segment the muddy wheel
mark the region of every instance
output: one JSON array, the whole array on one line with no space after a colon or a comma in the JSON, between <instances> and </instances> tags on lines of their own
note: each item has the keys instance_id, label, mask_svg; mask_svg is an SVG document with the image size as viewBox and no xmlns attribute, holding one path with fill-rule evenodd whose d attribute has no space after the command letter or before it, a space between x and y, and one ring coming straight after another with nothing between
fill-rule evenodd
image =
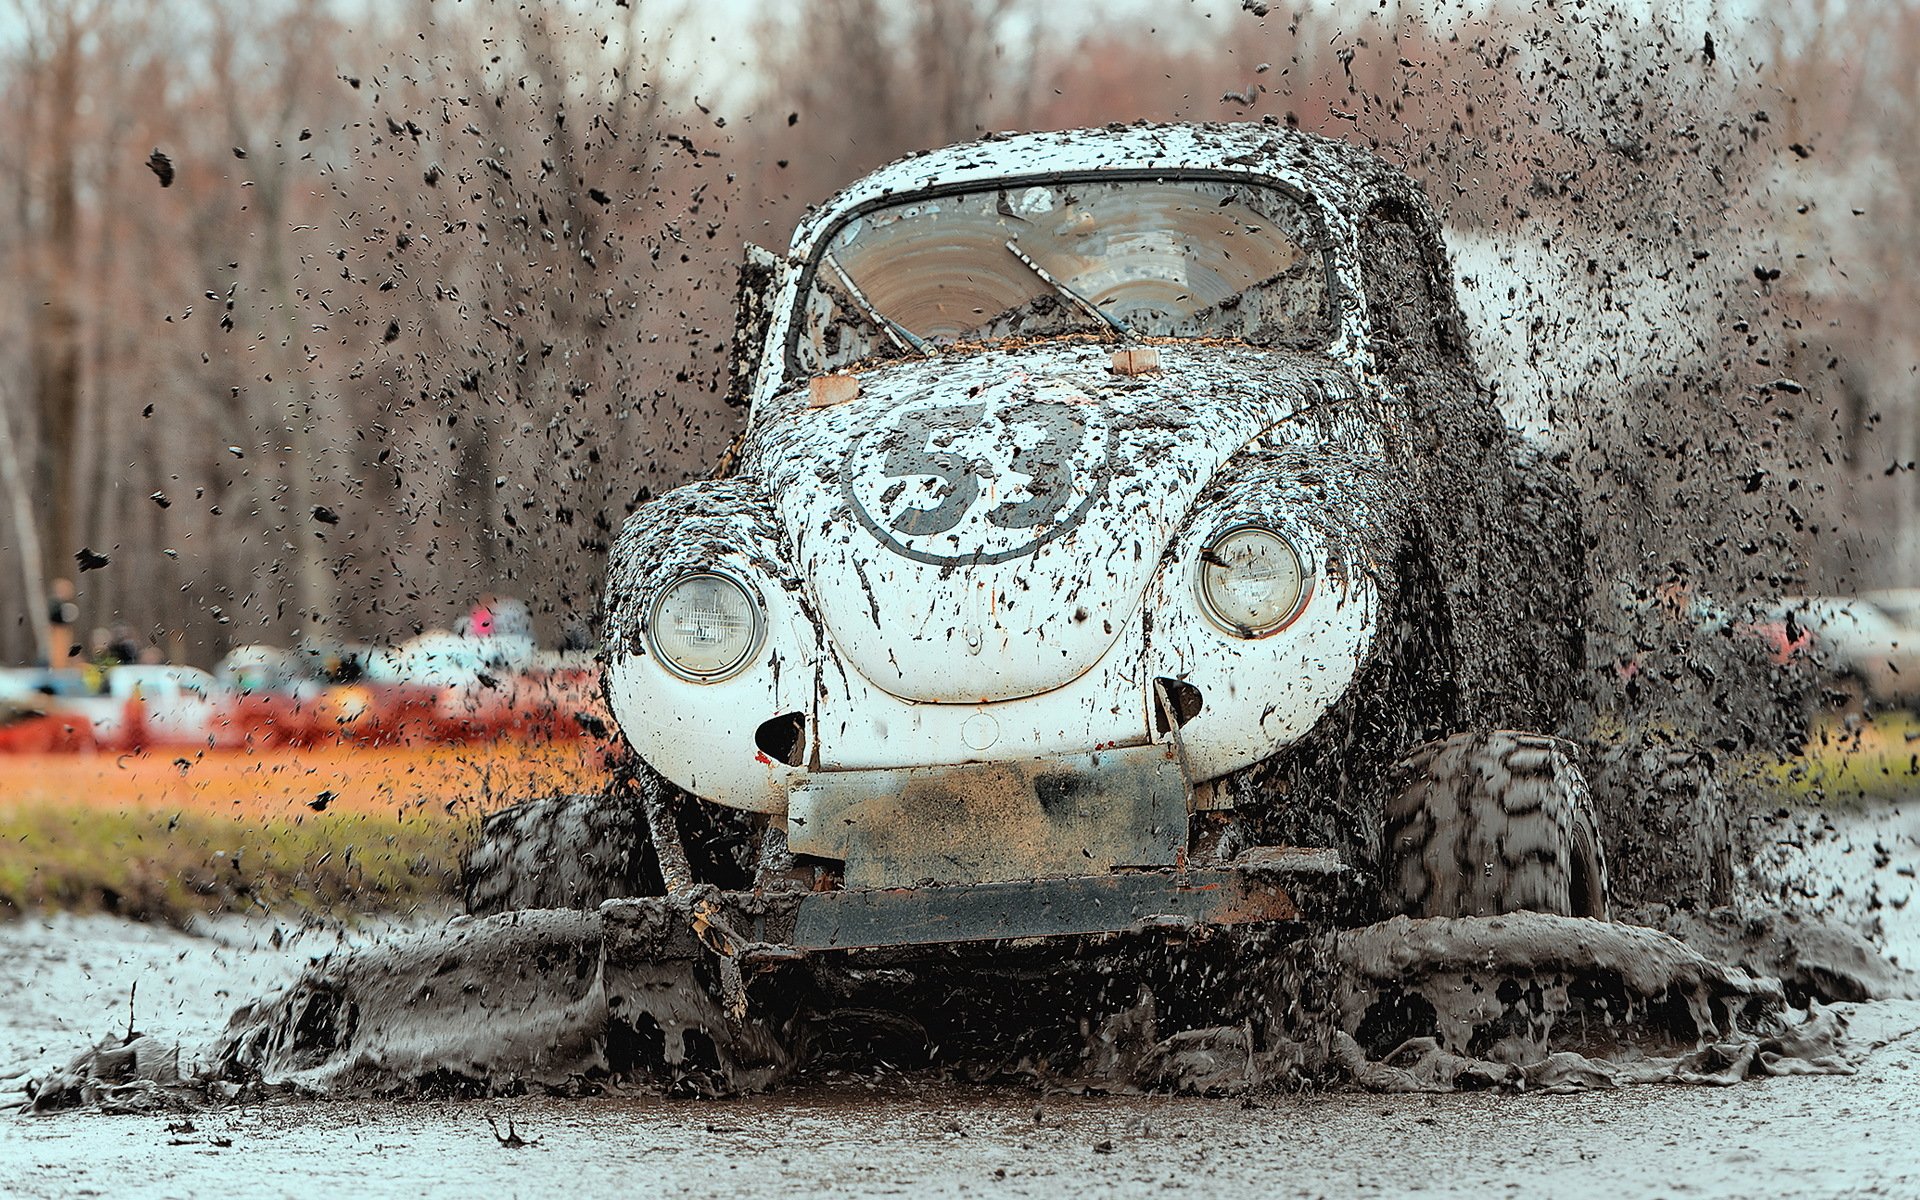
<instances>
[{"instance_id":1,"label":"muddy wheel","mask_svg":"<svg viewBox=\"0 0 1920 1200\"><path fill-rule=\"evenodd\" d=\"M650 831L645 797L652 796L678 847L674 874L686 883L709 883L727 890L753 886L765 820L699 800L669 782L636 757L616 768L607 792L553 797L519 804L484 818L477 843L463 861L463 891L468 912L477 915L540 908L594 908L607 899L661 895L668 891Z\"/></svg>"},{"instance_id":2,"label":"muddy wheel","mask_svg":"<svg viewBox=\"0 0 1920 1200\"><path fill-rule=\"evenodd\" d=\"M635 797L616 793L561 796L521 803L484 818L478 841L462 863L466 910L477 915L538 908L590 908L609 898L659 894L658 874Z\"/></svg>"},{"instance_id":3,"label":"muddy wheel","mask_svg":"<svg viewBox=\"0 0 1920 1200\"><path fill-rule=\"evenodd\" d=\"M1732 902L1735 857L1734 806L1751 807L1755 799L1726 793L1713 754L1672 742L1669 734L1642 730L1595 742L1589 783L1600 810L1606 814L1613 900L1630 904L1662 903L1685 909L1707 909Z\"/></svg>"},{"instance_id":4,"label":"muddy wheel","mask_svg":"<svg viewBox=\"0 0 1920 1200\"><path fill-rule=\"evenodd\" d=\"M1604 856L1586 784L1563 742L1546 736L1506 731L1459 735L1416 748L1400 765L1386 815L1385 901L1388 911L1417 917L1487 916L1519 911L1606 918L1608 889Z\"/></svg>"},{"instance_id":5,"label":"muddy wheel","mask_svg":"<svg viewBox=\"0 0 1920 1200\"><path fill-rule=\"evenodd\" d=\"M1698 863L1699 876L1693 888L1676 887L1669 890L1673 901L1683 907L1704 909L1729 903L1733 900L1733 833L1728 798L1714 773L1714 762L1708 754L1686 751L1651 752L1645 756L1654 759L1651 771L1643 763L1643 770L1649 777L1649 794L1667 838L1679 851L1683 860Z\"/></svg>"}]
</instances>

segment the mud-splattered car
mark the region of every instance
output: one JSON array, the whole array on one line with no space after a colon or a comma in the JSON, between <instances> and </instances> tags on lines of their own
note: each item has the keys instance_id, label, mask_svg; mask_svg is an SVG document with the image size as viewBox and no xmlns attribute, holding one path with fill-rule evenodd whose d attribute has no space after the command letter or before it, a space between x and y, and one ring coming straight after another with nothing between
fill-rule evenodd
<instances>
[{"instance_id":1,"label":"mud-splattered car","mask_svg":"<svg viewBox=\"0 0 1920 1200\"><path fill-rule=\"evenodd\" d=\"M608 795L541 802L495 815L469 865L469 901L477 911L590 904L604 897L715 887L736 896L728 938L806 950L1111 932L1149 926L1539 911L1605 916L1607 880L1593 813L1563 732L1582 659L1583 562L1577 511L1565 474L1506 426L1472 366L1437 224L1416 185L1365 151L1268 125L1125 127L992 138L904 160L859 181L807 218L783 259L757 251L744 269L732 393L749 420L723 470L641 507L613 551L606 602L607 697L635 759Z\"/></svg>"}]
</instances>

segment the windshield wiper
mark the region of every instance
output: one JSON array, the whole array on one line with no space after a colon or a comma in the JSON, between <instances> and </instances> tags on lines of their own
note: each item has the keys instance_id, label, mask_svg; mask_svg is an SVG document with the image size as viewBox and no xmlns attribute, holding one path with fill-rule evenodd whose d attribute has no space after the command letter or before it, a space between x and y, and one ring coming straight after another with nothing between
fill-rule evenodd
<instances>
[{"instance_id":1,"label":"windshield wiper","mask_svg":"<svg viewBox=\"0 0 1920 1200\"><path fill-rule=\"evenodd\" d=\"M1101 310L1088 298L1055 276L1022 250L1014 239L1009 238L1005 243L1006 248L1043 281L1082 310L1107 326L1123 339L1132 341L1131 331L1118 320Z\"/></svg>"},{"instance_id":2,"label":"windshield wiper","mask_svg":"<svg viewBox=\"0 0 1920 1200\"><path fill-rule=\"evenodd\" d=\"M824 257L824 261L832 269L847 292L865 317L877 328L884 332L900 350L915 352L924 357L931 353L925 342L896 322L882 315L829 251Z\"/></svg>"}]
</instances>

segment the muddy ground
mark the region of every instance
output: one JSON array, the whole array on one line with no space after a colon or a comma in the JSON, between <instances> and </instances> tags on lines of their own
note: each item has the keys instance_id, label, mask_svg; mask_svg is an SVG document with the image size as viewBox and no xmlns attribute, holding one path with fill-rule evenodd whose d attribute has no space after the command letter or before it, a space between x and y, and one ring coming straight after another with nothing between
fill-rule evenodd
<instances>
[{"instance_id":1,"label":"muddy ground","mask_svg":"<svg viewBox=\"0 0 1920 1200\"><path fill-rule=\"evenodd\" d=\"M578 1196L626 1195L638 1188L714 1194L1038 1194L1068 1187L1116 1196L1198 1187L1220 1196L1485 1195L1498 1190L1565 1195L1920 1195L1920 1000L1845 1005L1854 1074L1755 1079L1729 1088L1640 1086L1566 1096L1480 1092L1395 1097L1351 1091L1265 1092L1248 1099L1073 1095L1037 1087L971 1086L877 1074L819 1081L737 1101L645 1098L267 1102L149 1115L73 1114L0 1120L0 1191L17 1196L261 1194L543 1194L562 1178ZM0 1088L23 1100L26 1081L64 1063L78 1045L125 1032L129 995L140 1031L188 1041L218 1027L241 1000L274 992L344 936L314 929L296 937L262 924L228 922L192 936L100 918L56 917L1 926ZM1875 901L1887 946L1904 956L1920 945L1920 914L1910 902L1920 861L1920 815L1910 805L1836 819L1807 852L1808 866L1852 896ZM371 927L343 938L363 945L389 931Z\"/></svg>"},{"instance_id":2,"label":"muddy ground","mask_svg":"<svg viewBox=\"0 0 1920 1200\"><path fill-rule=\"evenodd\" d=\"M1257 1105L1174 1097L1122 1098L1043 1097L1024 1090L931 1086L820 1088L730 1102L642 1100L379 1103L271 1106L192 1116L192 1131L169 1132L182 1118L75 1116L0 1124L0 1162L12 1164L11 1193L19 1196L548 1195L564 1184L568 1196L727 1195L746 1197L922 1195L1024 1196L1201 1194L1214 1197L1425 1196L1914 1196L1920 1192L1920 1036L1872 1052L1857 1075L1766 1080L1728 1089L1658 1087L1574 1096L1324 1094L1263 1099ZM1880 1010L1888 1034L1920 1025L1920 1007L1909 1002ZM525 1147L502 1147L487 1121L505 1135L508 1117Z\"/></svg>"}]
</instances>

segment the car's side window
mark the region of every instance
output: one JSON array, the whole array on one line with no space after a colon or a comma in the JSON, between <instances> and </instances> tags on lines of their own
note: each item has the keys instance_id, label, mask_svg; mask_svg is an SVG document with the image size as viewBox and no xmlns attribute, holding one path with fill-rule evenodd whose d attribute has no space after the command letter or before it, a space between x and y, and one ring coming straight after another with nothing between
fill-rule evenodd
<instances>
[{"instance_id":1,"label":"car's side window","mask_svg":"<svg viewBox=\"0 0 1920 1200\"><path fill-rule=\"evenodd\" d=\"M1443 267L1413 215L1397 202L1387 201L1373 206L1363 224L1361 264L1369 319L1369 334L1384 365L1391 365L1404 355L1448 355L1459 352L1450 298L1442 283Z\"/></svg>"}]
</instances>

